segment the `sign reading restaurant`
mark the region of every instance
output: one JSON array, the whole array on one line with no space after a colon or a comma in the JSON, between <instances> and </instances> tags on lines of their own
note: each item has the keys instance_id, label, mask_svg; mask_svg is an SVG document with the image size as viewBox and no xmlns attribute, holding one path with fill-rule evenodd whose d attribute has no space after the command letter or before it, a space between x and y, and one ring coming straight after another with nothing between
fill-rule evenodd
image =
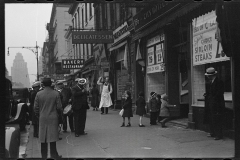
<instances>
[{"instance_id":1,"label":"sign reading restaurant","mask_svg":"<svg viewBox=\"0 0 240 160\"><path fill-rule=\"evenodd\" d=\"M114 42L113 33L112 31L72 31L72 44L80 44L97 43L112 43Z\"/></svg>"},{"instance_id":2,"label":"sign reading restaurant","mask_svg":"<svg viewBox=\"0 0 240 160\"><path fill-rule=\"evenodd\" d=\"M84 63L84 59L65 59L63 60L62 61L62 69L81 69L82 68Z\"/></svg>"}]
</instances>

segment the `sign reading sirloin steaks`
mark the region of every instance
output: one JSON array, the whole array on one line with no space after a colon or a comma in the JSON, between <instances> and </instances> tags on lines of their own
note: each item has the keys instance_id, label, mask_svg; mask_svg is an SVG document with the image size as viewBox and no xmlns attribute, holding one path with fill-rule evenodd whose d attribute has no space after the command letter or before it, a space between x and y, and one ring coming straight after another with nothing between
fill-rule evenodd
<instances>
[{"instance_id":1,"label":"sign reading sirloin steaks","mask_svg":"<svg viewBox=\"0 0 240 160\"><path fill-rule=\"evenodd\" d=\"M62 61L62 69L81 69L82 68L84 63L84 59L65 59L63 60Z\"/></svg>"},{"instance_id":2,"label":"sign reading sirloin steaks","mask_svg":"<svg viewBox=\"0 0 240 160\"><path fill-rule=\"evenodd\" d=\"M97 43L113 43L114 41L113 32L111 31L72 31L72 44L80 44Z\"/></svg>"}]
</instances>

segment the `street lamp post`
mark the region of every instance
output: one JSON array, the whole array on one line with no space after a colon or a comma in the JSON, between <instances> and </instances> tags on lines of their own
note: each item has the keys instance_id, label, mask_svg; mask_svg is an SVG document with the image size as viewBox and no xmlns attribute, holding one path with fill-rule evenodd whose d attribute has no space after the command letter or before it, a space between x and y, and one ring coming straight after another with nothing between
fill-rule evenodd
<instances>
[{"instance_id":1,"label":"street lamp post","mask_svg":"<svg viewBox=\"0 0 240 160\"><path fill-rule=\"evenodd\" d=\"M34 47L24 47L26 46L20 47L8 47L8 57L9 55L9 48L22 48L23 50L23 48L31 50L36 56L37 62L37 81L39 81L39 73L38 69L39 71L38 66L38 48L42 48L38 46L37 45L37 40L36 42L36 46ZM33 48L37 50L34 52Z\"/></svg>"}]
</instances>

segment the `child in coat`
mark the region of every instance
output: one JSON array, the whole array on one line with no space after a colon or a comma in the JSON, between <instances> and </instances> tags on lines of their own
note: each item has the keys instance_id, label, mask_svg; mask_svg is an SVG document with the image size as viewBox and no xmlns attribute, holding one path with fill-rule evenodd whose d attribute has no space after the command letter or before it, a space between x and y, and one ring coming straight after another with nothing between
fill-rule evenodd
<instances>
[{"instance_id":1,"label":"child in coat","mask_svg":"<svg viewBox=\"0 0 240 160\"><path fill-rule=\"evenodd\" d=\"M125 91L125 99L124 103L122 107L123 110L124 108L123 116L122 114L123 119L123 123L122 123L121 127L124 127L125 125L125 117L128 117L128 125L125 127L130 127L131 125L130 121L130 117L133 117L132 108L132 102L131 95L130 91Z\"/></svg>"},{"instance_id":2,"label":"child in coat","mask_svg":"<svg viewBox=\"0 0 240 160\"><path fill-rule=\"evenodd\" d=\"M153 92L150 93L151 98L149 102L150 116L150 125L157 125L156 121L157 121L159 107L159 103L157 99L156 100L157 93Z\"/></svg>"},{"instance_id":3,"label":"child in coat","mask_svg":"<svg viewBox=\"0 0 240 160\"><path fill-rule=\"evenodd\" d=\"M140 116L139 119L139 127L145 127L142 123L142 118L145 113L146 115L146 111L145 109L146 103L145 101L143 92L141 92L140 91L139 96L136 102L137 109L136 110L136 114Z\"/></svg>"},{"instance_id":4,"label":"child in coat","mask_svg":"<svg viewBox=\"0 0 240 160\"><path fill-rule=\"evenodd\" d=\"M161 121L160 122L161 126L164 128L167 126L164 124L170 120L170 116L169 107L176 107L176 105L169 105L168 101L168 97L167 95L163 95L162 100L162 102L160 112L160 117L165 118Z\"/></svg>"}]
</instances>

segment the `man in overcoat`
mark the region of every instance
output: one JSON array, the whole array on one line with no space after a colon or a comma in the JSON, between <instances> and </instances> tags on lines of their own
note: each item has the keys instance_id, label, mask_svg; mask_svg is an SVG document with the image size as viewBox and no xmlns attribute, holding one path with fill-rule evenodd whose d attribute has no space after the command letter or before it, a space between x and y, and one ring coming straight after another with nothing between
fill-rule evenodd
<instances>
[{"instance_id":1,"label":"man in overcoat","mask_svg":"<svg viewBox=\"0 0 240 160\"><path fill-rule=\"evenodd\" d=\"M57 85L59 90L58 90L61 95L62 99L61 100L63 109L63 111L65 107L69 104L69 100L71 99L72 94L70 89L65 87L64 88L63 82L58 82ZM73 114L70 115L64 114L63 117L64 118L63 123L63 131L66 132L67 132L67 116L68 118L69 126L71 130L71 132L74 132L73 121Z\"/></svg>"},{"instance_id":2,"label":"man in overcoat","mask_svg":"<svg viewBox=\"0 0 240 160\"><path fill-rule=\"evenodd\" d=\"M48 143L50 143L50 150L51 158L62 158L58 154L56 146L56 141L60 140L59 139L58 126L58 115L57 110L63 111L62 110L62 106L59 93L51 88L51 83L52 83L50 78L44 78L42 82L44 86L45 86L43 90L38 92L35 99L34 105L34 109L35 113L39 116L39 138L41 145L41 150L42 158L47 158L48 148Z\"/></svg>"},{"instance_id":3,"label":"man in overcoat","mask_svg":"<svg viewBox=\"0 0 240 160\"><path fill-rule=\"evenodd\" d=\"M214 137L215 140L218 140L223 138L222 127L223 111L225 106L224 97L224 85L222 81L217 77L217 71L213 68L211 67L207 69L205 75L209 80L210 81L206 83L206 93L204 94L205 98L204 122L205 124L209 124L210 130L210 134L207 136L211 137Z\"/></svg>"},{"instance_id":4,"label":"man in overcoat","mask_svg":"<svg viewBox=\"0 0 240 160\"><path fill-rule=\"evenodd\" d=\"M88 93L84 86L86 83L86 79L82 78L80 78L78 82L72 89L72 106L74 118L75 132L75 136L78 137L80 136L78 135L84 135L88 134L84 131L85 129L86 117L87 113L87 109L89 109L89 108L87 100L87 95Z\"/></svg>"}]
</instances>

